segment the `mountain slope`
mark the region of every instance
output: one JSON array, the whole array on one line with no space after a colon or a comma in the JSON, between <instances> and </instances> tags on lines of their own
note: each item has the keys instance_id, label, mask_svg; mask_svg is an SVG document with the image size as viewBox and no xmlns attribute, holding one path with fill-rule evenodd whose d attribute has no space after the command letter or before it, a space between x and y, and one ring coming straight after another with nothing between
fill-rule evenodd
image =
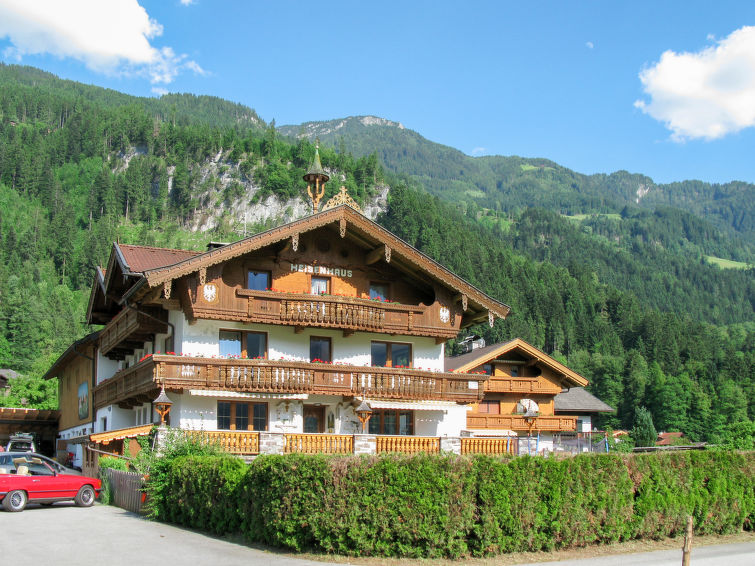
<instances>
[{"instance_id":1,"label":"mountain slope","mask_svg":"<svg viewBox=\"0 0 755 566\"><path fill-rule=\"evenodd\" d=\"M322 122L308 122L298 126L284 126L278 129L282 134L293 137L320 138L323 143L350 151L359 156L375 152L388 170L408 175L420 182L430 192L451 201L472 201L481 206L495 210L512 211L536 205L564 214L619 213L625 206L653 208L661 204L675 207L693 214L733 234L738 234L750 245L755 245L755 185L739 182L712 184L699 181L685 181L669 184L656 184L647 176L620 171L610 174L582 175L546 159L498 156L470 157L453 148L435 143L398 123L370 116L359 116Z\"/></svg>"}]
</instances>

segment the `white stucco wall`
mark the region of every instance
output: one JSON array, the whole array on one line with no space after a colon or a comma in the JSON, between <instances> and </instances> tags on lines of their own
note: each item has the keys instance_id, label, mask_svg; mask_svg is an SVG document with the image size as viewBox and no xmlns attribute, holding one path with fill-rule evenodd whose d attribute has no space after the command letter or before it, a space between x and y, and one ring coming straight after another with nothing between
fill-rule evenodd
<instances>
[{"instance_id":1,"label":"white stucco wall","mask_svg":"<svg viewBox=\"0 0 755 566\"><path fill-rule=\"evenodd\" d=\"M96 433L132 427L134 426L134 412L130 409L122 409L115 405L111 405L97 410L97 417L95 423L95 431ZM107 428L103 429L102 418L107 417Z\"/></svg>"},{"instance_id":2,"label":"white stucco wall","mask_svg":"<svg viewBox=\"0 0 755 566\"><path fill-rule=\"evenodd\" d=\"M110 359L102 355L98 350L97 354L96 371L96 383L98 384L114 375L119 368L118 362Z\"/></svg>"},{"instance_id":3,"label":"white stucco wall","mask_svg":"<svg viewBox=\"0 0 755 566\"><path fill-rule=\"evenodd\" d=\"M292 327L274 326L207 320L200 320L191 325L182 318L176 323L176 353L209 357L219 355L219 333L221 329L258 331L268 333L268 358L273 360L280 359L295 361L309 361L309 344L311 336L331 337L333 363L343 363L358 366L369 366L371 359L371 340L412 343L413 363L415 368L442 372L444 365L444 344L437 345L433 338L405 336L393 336L377 333L357 333L345 338L340 330L333 330L309 328L297 334Z\"/></svg>"},{"instance_id":4,"label":"white stucco wall","mask_svg":"<svg viewBox=\"0 0 755 566\"><path fill-rule=\"evenodd\" d=\"M461 431L466 427L466 416L467 410L465 405L458 405L458 406L439 411L428 411L420 410L414 411L415 436L452 436L456 437L460 436Z\"/></svg>"},{"instance_id":5,"label":"white stucco wall","mask_svg":"<svg viewBox=\"0 0 755 566\"><path fill-rule=\"evenodd\" d=\"M592 430L591 415L582 415L578 417L578 421L581 421L581 428L578 428L577 432L591 432Z\"/></svg>"}]
</instances>

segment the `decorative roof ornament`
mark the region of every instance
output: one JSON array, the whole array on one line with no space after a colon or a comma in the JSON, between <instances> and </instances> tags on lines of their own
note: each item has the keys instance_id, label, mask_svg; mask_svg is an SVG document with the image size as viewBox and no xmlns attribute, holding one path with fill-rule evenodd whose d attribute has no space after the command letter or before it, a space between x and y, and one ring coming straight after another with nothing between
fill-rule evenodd
<instances>
[{"instance_id":1,"label":"decorative roof ornament","mask_svg":"<svg viewBox=\"0 0 755 566\"><path fill-rule=\"evenodd\" d=\"M364 213L358 204L348 193L346 187L342 185L338 194L329 199L323 207L323 211L345 204L362 214Z\"/></svg>"},{"instance_id":2,"label":"decorative roof ornament","mask_svg":"<svg viewBox=\"0 0 755 566\"><path fill-rule=\"evenodd\" d=\"M302 178L308 183L307 188L307 193L312 201L313 215L319 211L319 203L323 196L325 191L324 186L329 179L329 175L326 174L322 166L319 154L319 141L317 139L315 155L311 164L308 170ZM311 184L315 185L313 193Z\"/></svg>"}]
</instances>

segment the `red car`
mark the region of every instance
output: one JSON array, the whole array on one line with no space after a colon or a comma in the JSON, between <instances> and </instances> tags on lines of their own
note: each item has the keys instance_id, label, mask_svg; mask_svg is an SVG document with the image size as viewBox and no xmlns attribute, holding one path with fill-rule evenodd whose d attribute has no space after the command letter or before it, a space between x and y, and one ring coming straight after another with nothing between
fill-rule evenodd
<instances>
[{"instance_id":1,"label":"red car","mask_svg":"<svg viewBox=\"0 0 755 566\"><path fill-rule=\"evenodd\" d=\"M42 459L30 454L14 458L11 465L0 466L0 500L4 509L11 512L23 511L28 502L50 504L60 501L72 500L80 507L90 507L99 495L101 488L101 480L79 475L72 475L58 472Z\"/></svg>"}]
</instances>

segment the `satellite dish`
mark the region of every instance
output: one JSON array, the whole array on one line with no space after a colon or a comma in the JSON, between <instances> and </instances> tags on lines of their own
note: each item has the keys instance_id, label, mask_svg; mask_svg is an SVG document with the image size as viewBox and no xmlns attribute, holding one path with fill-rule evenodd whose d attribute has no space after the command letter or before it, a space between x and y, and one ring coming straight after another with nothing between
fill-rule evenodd
<instances>
[{"instance_id":1,"label":"satellite dish","mask_svg":"<svg viewBox=\"0 0 755 566\"><path fill-rule=\"evenodd\" d=\"M519 401L516 406L516 413L521 414L526 417L531 417L538 416L539 412L539 407L537 403L532 399L524 398Z\"/></svg>"}]
</instances>

